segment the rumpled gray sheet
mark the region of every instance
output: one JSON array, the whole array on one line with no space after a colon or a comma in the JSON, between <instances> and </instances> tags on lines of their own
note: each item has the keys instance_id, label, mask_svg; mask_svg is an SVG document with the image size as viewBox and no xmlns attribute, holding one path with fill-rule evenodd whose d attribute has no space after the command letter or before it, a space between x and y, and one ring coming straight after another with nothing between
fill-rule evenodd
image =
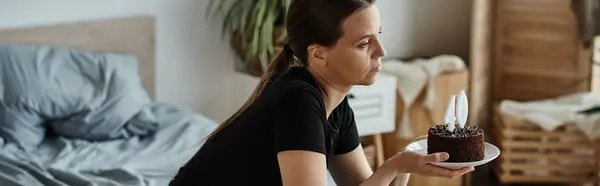
<instances>
[{"instance_id":1,"label":"rumpled gray sheet","mask_svg":"<svg viewBox=\"0 0 600 186\"><path fill-rule=\"evenodd\" d=\"M202 144L202 141L218 124L202 115L181 109L175 106L162 103L153 103L147 107L130 122L156 122L160 127L160 131L149 137L132 137L127 139L99 142L91 142L59 137L47 138L38 150L29 153L25 153L12 144L6 144L0 139L0 186L156 186L166 186L170 180L181 166L189 160Z\"/></svg>"},{"instance_id":2,"label":"rumpled gray sheet","mask_svg":"<svg viewBox=\"0 0 600 186\"><path fill-rule=\"evenodd\" d=\"M142 87L137 56L132 54L88 52L74 49L54 46L42 46L0 43L0 135L7 142L19 144L21 148L28 150L34 149L44 140L47 129L51 129L62 136L81 139L98 141L124 138L123 133L142 135L150 134L156 131L156 125L135 126L135 128L143 128L144 133L138 133L130 130L127 122L151 101L145 89Z\"/></svg>"}]
</instances>

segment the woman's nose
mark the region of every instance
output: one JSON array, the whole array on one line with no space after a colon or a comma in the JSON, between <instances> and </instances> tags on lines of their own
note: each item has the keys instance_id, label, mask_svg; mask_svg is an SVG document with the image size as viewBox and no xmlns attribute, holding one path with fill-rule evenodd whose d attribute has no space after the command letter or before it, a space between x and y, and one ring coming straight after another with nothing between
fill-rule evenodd
<instances>
[{"instance_id":1,"label":"woman's nose","mask_svg":"<svg viewBox=\"0 0 600 186\"><path fill-rule=\"evenodd\" d=\"M376 50L374 57L382 57L386 55L386 51L382 44L378 41L377 43L377 47L378 47Z\"/></svg>"}]
</instances>

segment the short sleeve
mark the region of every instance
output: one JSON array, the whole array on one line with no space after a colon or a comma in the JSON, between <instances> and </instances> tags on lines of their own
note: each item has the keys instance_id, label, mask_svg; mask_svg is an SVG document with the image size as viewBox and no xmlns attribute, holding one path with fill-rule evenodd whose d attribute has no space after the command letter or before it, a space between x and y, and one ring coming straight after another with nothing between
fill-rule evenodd
<instances>
[{"instance_id":1,"label":"short sleeve","mask_svg":"<svg viewBox=\"0 0 600 186\"><path fill-rule=\"evenodd\" d=\"M275 112L272 120L274 140L274 147L276 152L291 150L306 150L325 154L326 150L325 142L324 121L325 112L317 94L307 89L297 88L286 92L276 104L274 108Z\"/></svg>"},{"instance_id":2,"label":"short sleeve","mask_svg":"<svg viewBox=\"0 0 600 186\"><path fill-rule=\"evenodd\" d=\"M336 148L335 147L334 153L335 155L344 154L352 151L358 147L360 143L360 139L358 133L354 115L353 111L348 102L346 97L338 107L337 112L340 119L339 120L340 131Z\"/></svg>"}]
</instances>

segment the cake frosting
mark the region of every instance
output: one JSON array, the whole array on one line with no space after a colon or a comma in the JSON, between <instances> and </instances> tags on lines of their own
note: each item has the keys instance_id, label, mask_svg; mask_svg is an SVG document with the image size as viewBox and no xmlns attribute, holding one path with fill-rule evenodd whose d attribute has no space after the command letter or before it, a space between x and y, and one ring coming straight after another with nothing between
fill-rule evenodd
<instances>
[{"instance_id":1,"label":"cake frosting","mask_svg":"<svg viewBox=\"0 0 600 186\"><path fill-rule=\"evenodd\" d=\"M484 134L483 130L475 126L466 126L462 128L457 127L454 131L451 132L446 129L446 125L435 125L429 129L428 133L427 148L428 153L445 152L449 154L449 159L445 162L470 162L482 160L484 157Z\"/></svg>"},{"instance_id":2,"label":"cake frosting","mask_svg":"<svg viewBox=\"0 0 600 186\"><path fill-rule=\"evenodd\" d=\"M470 162L482 160L484 157L484 134L483 130L475 126L465 126L468 114L468 101L464 90L457 95L453 95L448 102L447 108L444 119L444 125L435 125L430 128L428 132L427 148L428 154L440 152L445 152L449 154L449 159L445 162Z\"/></svg>"}]
</instances>

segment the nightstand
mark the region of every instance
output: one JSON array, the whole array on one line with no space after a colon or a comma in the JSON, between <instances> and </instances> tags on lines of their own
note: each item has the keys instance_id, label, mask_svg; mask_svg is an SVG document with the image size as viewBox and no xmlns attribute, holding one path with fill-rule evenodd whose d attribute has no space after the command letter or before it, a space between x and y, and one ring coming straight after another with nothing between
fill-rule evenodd
<instances>
[{"instance_id":1,"label":"nightstand","mask_svg":"<svg viewBox=\"0 0 600 186\"><path fill-rule=\"evenodd\" d=\"M376 155L375 159L376 167L380 166L385 160L382 136L381 134L395 131L396 94L397 88L397 80L395 76L390 75L383 73L379 73L376 81L373 85L367 86L354 86L348 95L349 103L354 112L357 128L360 136L371 136L373 143L375 146Z\"/></svg>"}]
</instances>

